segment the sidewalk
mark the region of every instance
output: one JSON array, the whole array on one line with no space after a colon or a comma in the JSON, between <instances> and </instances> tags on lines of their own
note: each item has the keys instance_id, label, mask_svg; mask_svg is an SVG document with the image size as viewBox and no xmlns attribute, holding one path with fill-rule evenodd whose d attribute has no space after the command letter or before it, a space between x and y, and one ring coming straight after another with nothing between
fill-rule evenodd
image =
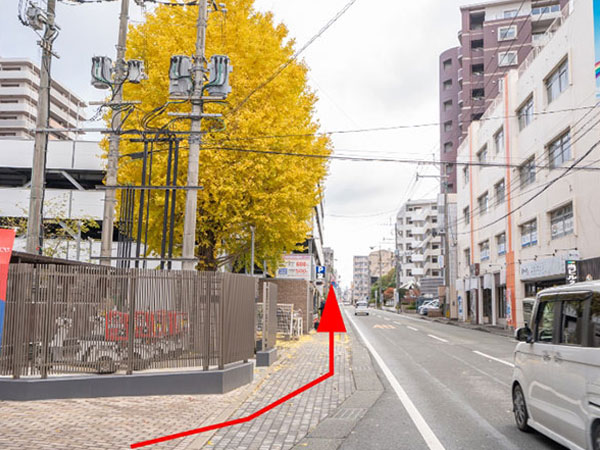
<instances>
[{"instance_id":1,"label":"sidewalk","mask_svg":"<svg viewBox=\"0 0 600 450\"><path fill-rule=\"evenodd\" d=\"M0 402L0 449L126 449L132 443L200 427L248 415L323 374L328 371L328 336L324 334L313 334L303 337L300 341L284 342L279 345L280 360L269 368L256 368L254 383L224 395L196 396L158 396L22 402ZM350 367L351 357L349 335L337 335L335 343L335 376L251 422L222 430L163 443L148 448L153 449L196 450L201 448L216 449L290 449L316 427L354 392L355 384Z\"/></svg>"},{"instance_id":2,"label":"sidewalk","mask_svg":"<svg viewBox=\"0 0 600 450\"><path fill-rule=\"evenodd\" d=\"M444 324L490 333L496 335L507 337L513 337L514 335L513 331L499 326L489 325L484 325L472 324L443 317L430 317L417 314L413 314L399 313L402 315ZM386 307L382 307L383 310L397 314L396 308Z\"/></svg>"}]
</instances>

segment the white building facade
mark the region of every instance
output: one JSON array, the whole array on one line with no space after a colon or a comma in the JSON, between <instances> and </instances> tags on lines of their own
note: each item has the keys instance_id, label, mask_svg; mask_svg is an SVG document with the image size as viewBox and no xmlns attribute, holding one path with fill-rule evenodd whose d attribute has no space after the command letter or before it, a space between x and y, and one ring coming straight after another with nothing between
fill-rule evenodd
<instances>
[{"instance_id":1,"label":"white building facade","mask_svg":"<svg viewBox=\"0 0 600 450\"><path fill-rule=\"evenodd\" d=\"M430 291L430 295L437 295L437 287L443 284L442 269L440 265L442 257L442 241L437 232L438 226L438 205L437 200L414 200L406 203L397 214L395 231L397 267L396 280L399 287L407 286L416 282L421 288L422 293L424 284Z\"/></svg>"},{"instance_id":2,"label":"white building facade","mask_svg":"<svg viewBox=\"0 0 600 450\"><path fill-rule=\"evenodd\" d=\"M539 289L566 283L565 266L567 260L600 257L600 211L595 207L600 186L600 172L585 166L600 167L595 162L600 156L596 126L600 117L595 88L592 2L575 2L555 23L522 65L505 76L502 91L480 121L472 123L458 154L457 237L458 275L456 290L460 319L476 323L518 327L524 323L523 298L534 296Z\"/></svg>"},{"instance_id":3,"label":"white building facade","mask_svg":"<svg viewBox=\"0 0 600 450\"><path fill-rule=\"evenodd\" d=\"M40 68L30 60L18 58L0 58L0 138L33 138L36 125L38 93L40 81ZM56 81L52 81L50 95L50 127L55 129L76 128L84 118L83 114L86 103L72 92ZM75 133L62 131L49 133L49 139L69 140L76 137Z\"/></svg>"},{"instance_id":4,"label":"white building facade","mask_svg":"<svg viewBox=\"0 0 600 450\"><path fill-rule=\"evenodd\" d=\"M370 294L370 287L369 260L368 256L353 256L353 272L352 295L352 302L355 303L358 301L368 301Z\"/></svg>"}]
</instances>

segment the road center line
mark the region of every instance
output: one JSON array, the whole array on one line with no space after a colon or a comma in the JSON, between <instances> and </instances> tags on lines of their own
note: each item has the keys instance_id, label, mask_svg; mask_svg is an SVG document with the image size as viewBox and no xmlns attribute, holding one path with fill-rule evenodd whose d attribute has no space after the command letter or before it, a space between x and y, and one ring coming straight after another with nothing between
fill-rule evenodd
<instances>
[{"instance_id":1,"label":"road center line","mask_svg":"<svg viewBox=\"0 0 600 450\"><path fill-rule=\"evenodd\" d=\"M355 323L353 318L349 315L347 316L365 345L371 353L389 382L419 432L425 441L430 450L446 450L441 443L430 427L400 384L383 360Z\"/></svg>"},{"instance_id":2,"label":"road center line","mask_svg":"<svg viewBox=\"0 0 600 450\"><path fill-rule=\"evenodd\" d=\"M428 336L439 341L446 343L450 342L449 341L445 339L441 338L431 334L428 334Z\"/></svg>"},{"instance_id":3,"label":"road center line","mask_svg":"<svg viewBox=\"0 0 600 450\"><path fill-rule=\"evenodd\" d=\"M511 367L515 367L514 364L503 360L486 354L478 351L472 351L475 353L483 357L493 360Z\"/></svg>"},{"instance_id":4,"label":"road center line","mask_svg":"<svg viewBox=\"0 0 600 450\"><path fill-rule=\"evenodd\" d=\"M418 329L410 326L407 326L407 328L413 331L419 331Z\"/></svg>"}]
</instances>

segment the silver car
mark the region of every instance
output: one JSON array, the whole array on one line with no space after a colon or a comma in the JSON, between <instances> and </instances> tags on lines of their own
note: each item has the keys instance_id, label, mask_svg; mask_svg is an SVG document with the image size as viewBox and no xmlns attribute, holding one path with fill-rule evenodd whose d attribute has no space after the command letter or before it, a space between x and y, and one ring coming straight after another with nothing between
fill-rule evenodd
<instances>
[{"instance_id":1,"label":"silver car","mask_svg":"<svg viewBox=\"0 0 600 450\"><path fill-rule=\"evenodd\" d=\"M360 301L356 303L355 312L355 316L362 315L369 315L368 307L368 303L365 301Z\"/></svg>"},{"instance_id":2,"label":"silver car","mask_svg":"<svg viewBox=\"0 0 600 450\"><path fill-rule=\"evenodd\" d=\"M512 387L513 408L517 427L523 431L533 428L571 449L581 449L600 450L600 282L574 284L569 286L547 289L538 294L531 316L531 325L516 330L516 338L520 341L515 350L514 360L515 364Z\"/></svg>"}]
</instances>

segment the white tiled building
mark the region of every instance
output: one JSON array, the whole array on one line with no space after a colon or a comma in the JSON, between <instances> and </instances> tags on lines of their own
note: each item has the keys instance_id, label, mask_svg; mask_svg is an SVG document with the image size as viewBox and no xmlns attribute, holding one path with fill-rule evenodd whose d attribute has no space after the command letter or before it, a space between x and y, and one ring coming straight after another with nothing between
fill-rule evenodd
<instances>
[{"instance_id":1,"label":"white tiled building","mask_svg":"<svg viewBox=\"0 0 600 450\"><path fill-rule=\"evenodd\" d=\"M566 169L585 157L576 167L597 166L600 149L590 150L598 141L597 125L600 115L595 89L592 2L575 2L569 17L557 20L548 35L538 41L540 45L519 68L508 73L503 81L504 89L480 121L471 125L467 136L459 148L457 244L458 260L457 296L461 319L481 323L518 326L523 324L522 299L533 296L542 288L565 283L565 262L569 259L586 259L600 256L600 211L597 207L600 188L600 172L573 170L567 173ZM469 160L489 166L460 165Z\"/></svg>"},{"instance_id":2,"label":"white tiled building","mask_svg":"<svg viewBox=\"0 0 600 450\"><path fill-rule=\"evenodd\" d=\"M369 260L368 256L353 256L353 284L352 299L353 303L360 300L368 300L370 296L370 285L369 264Z\"/></svg>"},{"instance_id":3,"label":"white tiled building","mask_svg":"<svg viewBox=\"0 0 600 450\"><path fill-rule=\"evenodd\" d=\"M36 125L38 92L40 80L40 68L30 60L18 58L0 58L0 138L33 138ZM75 128L84 120L83 113L86 103L72 92L56 81L52 81L50 96L50 119L49 123L51 128ZM66 140L75 138L75 134L70 132L54 132L49 134L49 139L55 139Z\"/></svg>"},{"instance_id":4,"label":"white tiled building","mask_svg":"<svg viewBox=\"0 0 600 450\"><path fill-rule=\"evenodd\" d=\"M442 270L440 264L442 256L442 240L436 233L438 226L438 207L437 200L413 200L406 203L397 214L395 231L396 235L397 273L396 277L398 286L413 282L421 284L423 280L436 279L436 286L442 284Z\"/></svg>"}]
</instances>

